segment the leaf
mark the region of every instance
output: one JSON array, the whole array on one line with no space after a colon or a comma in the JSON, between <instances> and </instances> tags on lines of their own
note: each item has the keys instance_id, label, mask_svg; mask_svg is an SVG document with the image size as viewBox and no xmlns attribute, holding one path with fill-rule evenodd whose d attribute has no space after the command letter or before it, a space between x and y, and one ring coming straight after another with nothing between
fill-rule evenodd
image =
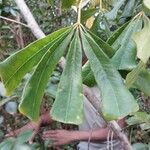
<instances>
[{"instance_id":1,"label":"leaf","mask_svg":"<svg viewBox=\"0 0 150 150\"><path fill-rule=\"evenodd\" d=\"M17 143L22 144L26 142L28 142L28 141L31 137L33 133L33 131L28 129L27 131L24 131L19 134L17 138Z\"/></svg>"},{"instance_id":2,"label":"leaf","mask_svg":"<svg viewBox=\"0 0 150 150\"><path fill-rule=\"evenodd\" d=\"M116 41L120 34L121 36L122 33L126 28L130 22L129 20L128 22L124 24L113 33L111 37L107 40L107 42L109 45L113 45L115 41Z\"/></svg>"},{"instance_id":3,"label":"leaf","mask_svg":"<svg viewBox=\"0 0 150 150\"><path fill-rule=\"evenodd\" d=\"M69 8L74 4L76 3L76 0L61 0L62 4L62 7L65 8Z\"/></svg>"},{"instance_id":4,"label":"leaf","mask_svg":"<svg viewBox=\"0 0 150 150\"><path fill-rule=\"evenodd\" d=\"M133 69L136 65L136 46L131 37L132 37L133 33L137 32L138 31L142 28L142 21L141 17L137 17L136 19L132 20L126 28L119 36L113 44L112 46L115 50L116 48L116 52L112 58L112 62L117 69L120 70L129 70Z\"/></svg>"},{"instance_id":5,"label":"leaf","mask_svg":"<svg viewBox=\"0 0 150 150\"><path fill-rule=\"evenodd\" d=\"M126 86L128 89L132 87L132 86L136 81L137 80L140 73L146 66L145 65L142 61L140 61L137 66L137 67L133 69L130 73L127 74L125 82Z\"/></svg>"},{"instance_id":6,"label":"leaf","mask_svg":"<svg viewBox=\"0 0 150 150\"><path fill-rule=\"evenodd\" d=\"M29 139L32 135L32 132L30 131L25 131L18 136L20 137L14 138L10 138L6 139L1 143L0 144L0 149L3 150L18 150L22 149L21 150L25 149L28 150L32 150L31 147L26 144L25 144Z\"/></svg>"},{"instance_id":7,"label":"leaf","mask_svg":"<svg viewBox=\"0 0 150 150\"><path fill-rule=\"evenodd\" d=\"M5 140L1 143L0 144L0 149L3 150L14 150L14 147L16 140L15 138L9 138Z\"/></svg>"},{"instance_id":8,"label":"leaf","mask_svg":"<svg viewBox=\"0 0 150 150\"><path fill-rule=\"evenodd\" d=\"M139 74L136 81L134 83L134 87L138 89L144 93L148 96L150 96L150 70L143 69Z\"/></svg>"},{"instance_id":9,"label":"leaf","mask_svg":"<svg viewBox=\"0 0 150 150\"><path fill-rule=\"evenodd\" d=\"M136 0L130 0L129 2L128 0L124 8L124 9L120 18L120 22L119 20L120 23L125 23L128 18L133 16L131 15L134 13L134 9L136 4Z\"/></svg>"},{"instance_id":10,"label":"leaf","mask_svg":"<svg viewBox=\"0 0 150 150\"><path fill-rule=\"evenodd\" d=\"M92 16L99 10L95 8L91 8L93 9L82 10L81 13L81 22L83 23Z\"/></svg>"},{"instance_id":11,"label":"leaf","mask_svg":"<svg viewBox=\"0 0 150 150\"><path fill-rule=\"evenodd\" d=\"M82 73L83 83L89 86L92 86L96 84L94 76L89 63L88 61L82 68ZM99 46L103 51L104 52L110 57L112 57L115 52L115 51L110 45L105 42L100 38L90 31L88 31L88 32Z\"/></svg>"},{"instance_id":12,"label":"leaf","mask_svg":"<svg viewBox=\"0 0 150 150\"><path fill-rule=\"evenodd\" d=\"M5 60L4 62L0 63L0 75L6 89L7 95L11 95L12 91L15 90L18 85L21 81L25 74L29 72L40 60L52 44L58 37L60 35L64 32L70 30L70 26L69 28L67 27L68 28L64 28L53 33L42 39L36 41L31 44L20 51L15 53Z\"/></svg>"},{"instance_id":13,"label":"leaf","mask_svg":"<svg viewBox=\"0 0 150 150\"><path fill-rule=\"evenodd\" d=\"M143 0L144 6L148 8L149 10L150 8L150 1L148 0Z\"/></svg>"},{"instance_id":14,"label":"leaf","mask_svg":"<svg viewBox=\"0 0 150 150\"><path fill-rule=\"evenodd\" d=\"M132 112L134 112L138 110L138 106L130 92L125 87L121 77L118 72L111 63L109 59L105 53L102 50L89 35L86 35L82 33L82 42L84 50L88 58L97 83L102 95L102 111L104 115L104 117L108 120L118 119L123 117L127 115Z\"/></svg>"},{"instance_id":15,"label":"leaf","mask_svg":"<svg viewBox=\"0 0 150 150\"><path fill-rule=\"evenodd\" d=\"M87 32L92 36L92 37L94 40L99 46L108 57L111 58L115 53L116 52L115 49L114 49L107 43L100 38L96 35L90 31Z\"/></svg>"},{"instance_id":16,"label":"leaf","mask_svg":"<svg viewBox=\"0 0 150 150\"><path fill-rule=\"evenodd\" d=\"M148 63L147 62L150 56L149 44L150 38L150 31L149 33L150 27L150 20L145 16L143 17L144 23L144 28L140 31L136 33L133 35L133 39L135 42L137 46L137 57L143 61L144 63Z\"/></svg>"},{"instance_id":17,"label":"leaf","mask_svg":"<svg viewBox=\"0 0 150 150\"><path fill-rule=\"evenodd\" d=\"M55 102L54 103L51 112L52 118L55 120L66 123L79 124L83 123L82 122L83 116L83 103L82 84L82 78L81 74L82 62L82 53L81 46L78 34L77 32L76 34L72 41L70 45L68 54L67 55L67 61L59 84Z\"/></svg>"},{"instance_id":18,"label":"leaf","mask_svg":"<svg viewBox=\"0 0 150 150\"><path fill-rule=\"evenodd\" d=\"M101 15L99 14L98 14L95 19L91 28L90 31L96 35L98 35L98 32L100 27L100 23L102 19Z\"/></svg>"},{"instance_id":19,"label":"leaf","mask_svg":"<svg viewBox=\"0 0 150 150\"><path fill-rule=\"evenodd\" d=\"M19 107L20 112L22 113L34 121L38 121L39 118L40 108L41 103L44 92L44 90L49 79L55 67L59 60L62 56L68 45L71 37L72 35L72 31L67 37L68 31L66 31L59 39L55 40L55 41L45 54L42 59L39 63L37 67L32 76L27 83L23 91L22 99L20 104Z\"/></svg>"},{"instance_id":20,"label":"leaf","mask_svg":"<svg viewBox=\"0 0 150 150\"><path fill-rule=\"evenodd\" d=\"M118 12L121 7L125 2L125 0L118 0L120 1L116 1L114 5L114 7L111 11L106 14L106 16L109 20L113 20L116 19L117 15Z\"/></svg>"},{"instance_id":21,"label":"leaf","mask_svg":"<svg viewBox=\"0 0 150 150\"><path fill-rule=\"evenodd\" d=\"M146 122L150 122L150 115L145 112L137 112L135 113L134 113L132 117L128 118L126 121L128 125L140 124Z\"/></svg>"},{"instance_id":22,"label":"leaf","mask_svg":"<svg viewBox=\"0 0 150 150\"><path fill-rule=\"evenodd\" d=\"M90 86L94 86L96 83L95 78L91 69L89 62L87 62L82 68L82 79L84 84Z\"/></svg>"}]
</instances>

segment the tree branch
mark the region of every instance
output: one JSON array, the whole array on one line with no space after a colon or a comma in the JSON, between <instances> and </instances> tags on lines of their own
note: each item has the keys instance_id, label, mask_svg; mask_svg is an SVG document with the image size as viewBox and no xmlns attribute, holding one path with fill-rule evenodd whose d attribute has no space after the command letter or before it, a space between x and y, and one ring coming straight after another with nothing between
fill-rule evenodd
<instances>
[{"instance_id":1,"label":"tree branch","mask_svg":"<svg viewBox=\"0 0 150 150\"><path fill-rule=\"evenodd\" d=\"M38 25L29 9L24 1L25 0L15 0L16 3L24 17L24 18L28 24L28 25L30 28L35 37L38 39L45 37L45 35L42 31ZM122 131L120 127L117 123L116 121L111 121L110 123L109 121L110 127L119 138L124 145L125 150L132 150L132 148L125 134L120 131ZM100 110L99 105L97 102L99 101L94 94L90 89L90 88L85 85L83 85L83 91L85 96L88 97L88 98L91 103L101 116L103 116ZM63 69L65 64L65 59L63 56L59 62L59 64L60 64ZM106 123L108 122L106 121L105 121Z\"/></svg>"},{"instance_id":2,"label":"tree branch","mask_svg":"<svg viewBox=\"0 0 150 150\"><path fill-rule=\"evenodd\" d=\"M0 18L5 20L19 24L28 28L31 28L29 26L25 24L15 20L2 16L0 16Z\"/></svg>"},{"instance_id":3,"label":"tree branch","mask_svg":"<svg viewBox=\"0 0 150 150\"><path fill-rule=\"evenodd\" d=\"M45 37L45 35L41 29L40 28L33 16L29 9L24 1L25 0L15 0L15 1L21 12L24 17L24 18L32 32L34 36L38 39Z\"/></svg>"}]
</instances>

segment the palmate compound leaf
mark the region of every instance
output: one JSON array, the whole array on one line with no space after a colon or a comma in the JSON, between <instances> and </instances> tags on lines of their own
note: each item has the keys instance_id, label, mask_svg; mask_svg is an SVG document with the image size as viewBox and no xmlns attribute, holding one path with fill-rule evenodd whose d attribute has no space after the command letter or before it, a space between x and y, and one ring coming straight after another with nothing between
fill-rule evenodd
<instances>
[{"instance_id":1,"label":"palmate compound leaf","mask_svg":"<svg viewBox=\"0 0 150 150\"><path fill-rule=\"evenodd\" d=\"M136 46L133 40L132 41L132 36L135 32L139 31L142 27L142 18L143 17L139 16L135 18L127 25L127 26L114 42L111 46L116 50L116 52L112 58L111 60L115 67L119 70L130 70L136 67Z\"/></svg>"},{"instance_id":2,"label":"palmate compound leaf","mask_svg":"<svg viewBox=\"0 0 150 150\"><path fill-rule=\"evenodd\" d=\"M78 30L77 30L73 39L71 42L67 56L67 60L66 65L63 72L58 88L58 93L57 91L56 99L52 108L51 113L52 117L58 121L66 123L79 124L83 123L82 122L83 116L83 104L82 85L82 78L81 74L82 62L82 52L81 45L78 33Z\"/></svg>"},{"instance_id":3,"label":"palmate compound leaf","mask_svg":"<svg viewBox=\"0 0 150 150\"><path fill-rule=\"evenodd\" d=\"M133 35L133 39L135 42L137 46L137 57L143 61L144 63L148 63L147 62L150 56L150 22L149 18L147 18L144 14L143 18L144 22L144 28L140 31L138 32Z\"/></svg>"},{"instance_id":4,"label":"palmate compound leaf","mask_svg":"<svg viewBox=\"0 0 150 150\"><path fill-rule=\"evenodd\" d=\"M74 32L74 30L70 32L67 31L60 36L59 37L51 46L42 58L42 59L39 63L32 76L27 83L24 89L22 97L22 100L19 106L19 109L21 113L22 113L34 121L38 121L40 112L40 107L41 103L45 88L50 77L54 70L56 65L64 53L68 46L70 42L70 40Z\"/></svg>"},{"instance_id":5,"label":"palmate compound leaf","mask_svg":"<svg viewBox=\"0 0 150 150\"><path fill-rule=\"evenodd\" d=\"M99 88L100 88L102 97L102 110L104 117L108 120L118 119L123 117L127 115L132 112L136 112L138 109L138 105L134 99L132 95L127 89L124 84L120 75L116 69L111 63L108 57L90 36L89 34L82 33L81 35L82 39L83 48L88 58L97 83Z\"/></svg>"},{"instance_id":6,"label":"palmate compound leaf","mask_svg":"<svg viewBox=\"0 0 150 150\"><path fill-rule=\"evenodd\" d=\"M8 58L3 62L0 63L0 75L6 89L7 95L11 95L12 91L15 90L18 85L21 81L25 74L29 72L33 67L37 65L37 64L41 59L42 57L46 52L52 44L58 37L60 35L66 31L68 30L69 32L70 28L71 27L66 27L55 32L42 39L36 41L26 47L20 51L15 53Z\"/></svg>"}]
</instances>

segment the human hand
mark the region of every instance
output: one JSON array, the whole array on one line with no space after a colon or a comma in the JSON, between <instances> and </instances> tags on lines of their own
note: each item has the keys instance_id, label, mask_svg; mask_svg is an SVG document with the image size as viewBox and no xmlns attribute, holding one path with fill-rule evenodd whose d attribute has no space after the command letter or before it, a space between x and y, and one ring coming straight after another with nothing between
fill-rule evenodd
<instances>
[{"instance_id":1,"label":"human hand","mask_svg":"<svg viewBox=\"0 0 150 150\"><path fill-rule=\"evenodd\" d=\"M48 130L50 131L45 131L43 134L43 138L46 139L51 139L53 142L54 143L50 146L59 146L63 145L68 144L74 141L74 138L73 131L61 130Z\"/></svg>"}]
</instances>

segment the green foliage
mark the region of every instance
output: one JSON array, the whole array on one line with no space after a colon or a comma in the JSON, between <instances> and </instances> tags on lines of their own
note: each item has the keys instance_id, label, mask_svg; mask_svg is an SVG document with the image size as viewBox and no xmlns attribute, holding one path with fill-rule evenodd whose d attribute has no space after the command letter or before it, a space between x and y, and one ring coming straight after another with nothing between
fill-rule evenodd
<instances>
[{"instance_id":1,"label":"green foliage","mask_svg":"<svg viewBox=\"0 0 150 150\"><path fill-rule=\"evenodd\" d=\"M115 119L126 116L127 114L138 110L138 106L135 101L133 97L130 92L126 89L122 81L121 77L115 68L114 68L106 54L102 51L102 50L90 36L82 34L82 38L83 48L88 58L93 72L95 77L95 79L102 93L102 110L103 114L108 120ZM130 104L130 106L128 106L129 102ZM111 104L113 101L113 105ZM126 104L127 106L125 107ZM111 106L111 110L110 108Z\"/></svg>"},{"instance_id":2,"label":"green foliage","mask_svg":"<svg viewBox=\"0 0 150 150\"><path fill-rule=\"evenodd\" d=\"M135 68L136 72L132 71L128 74L126 82L127 87L130 88L134 83L138 89L148 92L148 87L138 87L139 83L137 84L136 80L141 76L147 81L148 80L147 76L142 76L141 70L142 66L137 72L137 68L136 45L137 43L138 54L140 51L140 57L138 56L145 64L149 58L149 53L147 53L148 43L149 38L148 29L150 28L149 23L149 19L143 15L138 15L131 20L131 22L127 23L117 30L117 32L111 36L112 32L108 21L112 20L116 20L120 10L121 10L123 16L127 13L120 8L123 6L128 6L130 5L123 0L117 2L112 11L104 15L104 11L98 14L90 32L81 25L76 24L72 27L64 28L51 34L44 38L34 42L20 51L15 53L0 64L0 75L7 91L9 95L14 91L21 81L25 74L33 70L33 74L26 84L23 93L21 102L19 106L20 111L31 119L37 121L39 117L41 102L47 83L53 72L60 58L65 54L66 54L67 61L63 72L61 78L56 95L56 99L51 111L52 117L56 120L66 123L81 124L83 116L82 112L83 107L82 96L82 80L89 85L94 85L95 80L102 94L102 111L106 119L111 120L120 118L138 110L138 106L133 96L125 86L121 76L117 70L131 70ZM106 37L111 37L106 43L101 39L91 32L98 30L101 24L104 28L103 31L106 31ZM82 21L85 22L89 17L94 15L98 11L95 8L82 12ZM62 6L68 8L76 2L76 0L69 0L71 1L62 0ZM81 64L82 56L82 50L84 51L89 61L87 63L83 68ZM143 20L144 18L144 27L141 31ZM135 33L134 39L136 43L133 42L132 37ZM144 37L147 37L147 41L143 42ZM132 2L132 7L135 2L134 0ZM53 1L49 1L50 5ZM134 81L131 80L134 76ZM135 34L138 30L139 32Z\"/></svg>"},{"instance_id":3,"label":"green foliage","mask_svg":"<svg viewBox=\"0 0 150 150\"><path fill-rule=\"evenodd\" d=\"M132 20L129 24L125 29L114 42L112 45L112 46L116 51L116 52L112 58L112 62L116 67L117 69L122 70L129 70L133 69L136 65L136 46L131 38L132 38L133 33L137 32L138 31L142 28L142 21L141 17L137 17L136 19Z\"/></svg>"},{"instance_id":4,"label":"green foliage","mask_svg":"<svg viewBox=\"0 0 150 150\"><path fill-rule=\"evenodd\" d=\"M138 89L144 93L148 96L150 96L150 70L144 69L141 71L140 72L136 80L133 85L134 85L134 87Z\"/></svg>"},{"instance_id":5,"label":"green foliage","mask_svg":"<svg viewBox=\"0 0 150 150\"><path fill-rule=\"evenodd\" d=\"M65 8L69 8L74 4L76 3L76 0L66 0L68 1L65 0L61 0L62 4L62 7Z\"/></svg>"},{"instance_id":6,"label":"green foliage","mask_svg":"<svg viewBox=\"0 0 150 150\"><path fill-rule=\"evenodd\" d=\"M150 11L150 1L148 0L143 0L143 2L146 8L147 7Z\"/></svg>"},{"instance_id":7,"label":"green foliage","mask_svg":"<svg viewBox=\"0 0 150 150\"><path fill-rule=\"evenodd\" d=\"M144 26L142 30L134 34L133 38L136 43L137 47L137 57L143 61L144 63L148 63L147 62L149 59L150 55L150 51L148 51L149 47L150 35L149 31L150 27L150 20L144 15L143 19L144 21Z\"/></svg>"},{"instance_id":8,"label":"green foliage","mask_svg":"<svg viewBox=\"0 0 150 150\"><path fill-rule=\"evenodd\" d=\"M37 67L32 76L27 83L24 89L22 97L22 101L19 106L19 111L26 115L30 118L35 121L38 121L39 118L41 101L43 96L45 87L46 87L47 83L55 68L55 67L60 59L64 53L69 43L72 33L68 35L68 29L66 32L61 35L57 37L57 39L53 41L51 46L46 50L44 56L42 56L40 62L39 62ZM35 110L33 111L31 113L31 110Z\"/></svg>"},{"instance_id":9,"label":"green foliage","mask_svg":"<svg viewBox=\"0 0 150 150\"><path fill-rule=\"evenodd\" d=\"M15 53L10 57L3 62L1 62L0 69L0 71L1 77L5 85L5 87L7 91L7 95L11 95L12 91L16 88L21 81L25 74L30 71L40 60L42 56L46 53L46 50L50 48L53 43L56 38L57 40L58 35L64 32L67 28L66 29L62 29L59 31L53 33L45 38L34 42L29 46L28 46L21 51Z\"/></svg>"},{"instance_id":10,"label":"green foliage","mask_svg":"<svg viewBox=\"0 0 150 150\"><path fill-rule=\"evenodd\" d=\"M83 117L83 103L82 84L82 78L81 74L82 62L82 52L81 45L77 31L76 31L75 35L70 45L69 50L67 57L67 61L59 84L55 102L51 111L51 115L53 116L53 119L55 119L61 122L67 123L80 124L82 123Z\"/></svg>"},{"instance_id":11,"label":"green foliage","mask_svg":"<svg viewBox=\"0 0 150 150\"><path fill-rule=\"evenodd\" d=\"M132 87L133 83L137 80L140 73L146 66L141 60L136 67L137 68L135 68L130 72L127 74L125 83L128 89Z\"/></svg>"},{"instance_id":12,"label":"green foliage","mask_svg":"<svg viewBox=\"0 0 150 150\"><path fill-rule=\"evenodd\" d=\"M15 150L26 149L31 150L35 150L40 146L37 144L27 145L26 143L31 136L32 135L32 131L26 131L22 133L16 138L9 138L4 141L1 143L0 144L0 149L3 150Z\"/></svg>"},{"instance_id":13,"label":"green foliage","mask_svg":"<svg viewBox=\"0 0 150 150\"><path fill-rule=\"evenodd\" d=\"M137 112L133 114L133 116L128 119L127 120L128 125L140 124L148 122L146 123L150 123L150 115L144 112Z\"/></svg>"}]
</instances>

